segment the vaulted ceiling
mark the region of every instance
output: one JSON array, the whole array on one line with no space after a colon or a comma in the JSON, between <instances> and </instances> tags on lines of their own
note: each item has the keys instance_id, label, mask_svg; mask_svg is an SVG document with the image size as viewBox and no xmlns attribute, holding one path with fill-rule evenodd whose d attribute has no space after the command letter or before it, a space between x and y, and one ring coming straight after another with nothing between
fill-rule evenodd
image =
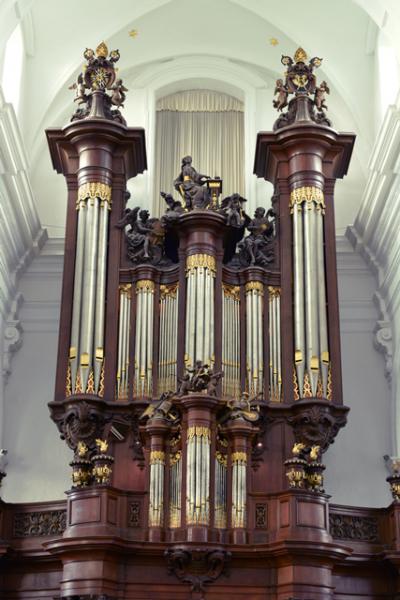
<instances>
[{"instance_id":1,"label":"vaulted ceiling","mask_svg":"<svg viewBox=\"0 0 400 600\"><path fill-rule=\"evenodd\" d=\"M269 129L275 116L270 105L275 79L282 74L281 53L290 54L301 44L309 54L324 57L319 76L330 83L329 111L336 129L356 131L358 139L349 178L341 187L342 224L354 218L365 181L368 162L380 120L376 100L376 41L381 30L396 54L400 58L400 36L396 35L396 21L400 11L400 4L395 0L306 0L300 4L297 0L157 0L120 0L114 3L104 0L56 2L52 0L3 0L0 7L0 38L6 40L18 20L22 21L27 56L23 78L23 100L19 118L31 165L32 179L40 214L44 224L57 224L62 235L62 212L55 217L59 205L49 197L63 193L62 182L53 174L45 145L44 128L66 124L73 109L73 97L68 87L74 80L83 62L82 52L86 46L94 47L103 39L112 48L120 48L120 74L130 91L125 110L129 125L143 124L143 117L136 113L135 95L139 87L146 88L157 74L156 93L206 86L242 95L246 79L253 89L265 89L265 101L269 107L253 107L261 115L257 122L260 128ZM128 34L133 30L137 31L135 38Z\"/></svg>"}]
</instances>

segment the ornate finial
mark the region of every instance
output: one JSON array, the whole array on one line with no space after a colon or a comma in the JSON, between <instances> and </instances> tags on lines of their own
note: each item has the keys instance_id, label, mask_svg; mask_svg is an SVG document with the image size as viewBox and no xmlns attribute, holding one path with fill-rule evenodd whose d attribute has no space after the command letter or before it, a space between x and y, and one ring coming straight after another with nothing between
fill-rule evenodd
<instances>
[{"instance_id":1,"label":"ornate finial","mask_svg":"<svg viewBox=\"0 0 400 600\"><path fill-rule=\"evenodd\" d=\"M118 108L123 107L127 90L124 86L122 80L116 78L115 64L120 58L119 50L112 50L110 53L107 46L103 40L97 47L95 51L90 48L86 48L83 54L86 61L81 72L78 76L76 83L72 84L69 89L75 89L75 101L79 106L72 117L72 121L88 118L102 118L116 120L123 124L127 124Z\"/></svg>"},{"instance_id":2,"label":"ornate finial","mask_svg":"<svg viewBox=\"0 0 400 600\"><path fill-rule=\"evenodd\" d=\"M299 63L300 62L305 63L307 59L307 55L303 48L299 47L296 51L294 55L294 59L295 63Z\"/></svg>"},{"instance_id":3,"label":"ornate finial","mask_svg":"<svg viewBox=\"0 0 400 600\"><path fill-rule=\"evenodd\" d=\"M316 78L313 71L322 64L322 58L314 57L310 61L304 49L300 47L296 51L293 58L283 54L280 61L287 69L283 78L276 81L275 94L273 105L281 114L274 126L274 130L290 125L296 121L312 121L319 124L332 126L324 111L327 107L325 102L326 94L331 93L325 80L317 87ZM294 98L289 101L288 97L293 94ZM286 112L282 112L285 107L288 107Z\"/></svg>"},{"instance_id":4,"label":"ornate finial","mask_svg":"<svg viewBox=\"0 0 400 600\"><path fill-rule=\"evenodd\" d=\"M98 45L96 49L96 53L97 57L106 58L107 58L108 52L108 48L104 41Z\"/></svg>"}]
</instances>

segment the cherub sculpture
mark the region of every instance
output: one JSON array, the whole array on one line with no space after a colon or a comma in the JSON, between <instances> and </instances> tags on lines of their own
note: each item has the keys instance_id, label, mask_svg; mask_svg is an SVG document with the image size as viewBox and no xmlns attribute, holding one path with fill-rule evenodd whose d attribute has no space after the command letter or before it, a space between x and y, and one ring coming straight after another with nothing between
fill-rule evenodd
<instances>
[{"instance_id":1,"label":"cherub sculpture","mask_svg":"<svg viewBox=\"0 0 400 600\"><path fill-rule=\"evenodd\" d=\"M180 215L184 213L185 209L182 207L182 203L174 199L172 195L164 192L160 192L161 197L166 201L167 207L165 212L161 219L162 222L167 225L175 222L179 219Z\"/></svg>"},{"instance_id":2,"label":"cherub sculpture","mask_svg":"<svg viewBox=\"0 0 400 600\"><path fill-rule=\"evenodd\" d=\"M180 397L188 394L191 390L191 386L190 375L189 373L185 373L181 378L178 378L178 388L177 393L176 395Z\"/></svg>"},{"instance_id":3,"label":"cherub sculpture","mask_svg":"<svg viewBox=\"0 0 400 600\"><path fill-rule=\"evenodd\" d=\"M70 86L69 85L68 89L75 90L75 95L74 102L76 102L80 105L86 103L88 98L87 97L85 92L86 88L85 83L84 85L83 75L79 74L77 81Z\"/></svg>"},{"instance_id":4,"label":"cherub sculpture","mask_svg":"<svg viewBox=\"0 0 400 600\"><path fill-rule=\"evenodd\" d=\"M160 261L163 255L163 244L165 233L163 223L158 219L154 218L150 218L149 212L137 207L133 209L126 209L124 216L117 224L116 227L122 229L129 225L129 230L125 232L127 241L127 255L130 260L135 263L144 262L150 262L155 265Z\"/></svg>"},{"instance_id":5,"label":"cherub sculpture","mask_svg":"<svg viewBox=\"0 0 400 600\"><path fill-rule=\"evenodd\" d=\"M122 79L118 78L112 86L111 89L112 90L111 103L119 108L120 107L124 107L124 103L126 98L126 94L125 94L128 90L123 84Z\"/></svg>"},{"instance_id":6,"label":"cherub sculpture","mask_svg":"<svg viewBox=\"0 0 400 600\"><path fill-rule=\"evenodd\" d=\"M209 396L213 396L213 397L217 396L217 387L220 380L224 375L223 371L213 371L210 376L209 383L208 381L207 388L207 392Z\"/></svg>"},{"instance_id":7,"label":"cherub sculpture","mask_svg":"<svg viewBox=\"0 0 400 600\"><path fill-rule=\"evenodd\" d=\"M221 205L220 211L226 218L226 224L233 227L237 228L244 227L249 220L243 208L243 204L247 200L237 193L235 193L223 199Z\"/></svg>"},{"instance_id":8,"label":"cherub sculpture","mask_svg":"<svg viewBox=\"0 0 400 600\"><path fill-rule=\"evenodd\" d=\"M192 369L187 368L187 371L192 374L191 379L191 391L202 391L206 389L208 384L210 380L211 375L209 365L203 363L199 359L195 363L194 368Z\"/></svg>"},{"instance_id":9,"label":"cherub sculpture","mask_svg":"<svg viewBox=\"0 0 400 600\"><path fill-rule=\"evenodd\" d=\"M226 416L225 420L230 421L228 420L244 419L250 422L256 422L259 418L259 414L260 408L258 399L250 400L249 394L247 392L243 392L240 398L232 398L227 401L227 407L230 412Z\"/></svg>"},{"instance_id":10,"label":"cherub sculpture","mask_svg":"<svg viewBox=\"0 0 400 600\"><path fill-rule=\"evenodd\" d=\"M274 260L274 253L271 247L271 243L274 237L274 223L275 213L273 209L270 209L266 212L265 208L258 207L254 213L254 217L247 226L247 230L251 233L238 244L239 252L239 260L244 266L253 265L265 266Z\"/></svg>"},{"instance_id":11,"label":"cherub sculpture","mask_svg":"<svg viewBox=\"0 0 400 600\"><path fill-rule=\"evenodd\" d=\"M314 98L314 103L318 111L321 111L328 108L325 102L326 96L326 94L330 94L330 90L326 82L327 81L322 81L320 85L316 88Z\"/></svg>"},{"instance_id":12,"label":"cherub sculpture","mask_svg":"<svg viewBox=\"0 0 400 600\"><path fill-rule=\"evenodd\" d=\"M273 101L273 106L279 111L281 111L288 105L287 101L288 97L288 90L284 84L282 79L277 79L274 94L277 97Z\"/></svg>"},{"instance_id":13,"label":"cherub sculpture","mask_svg":"<svg viewBox=\"0 0 400 600\"><path fill-rule=\"evenodd\" d=\"M140 420L144 420L146 418L158 418L165 419L168 421L176 421L177 415L171 410L173 406L173 397L175 396L175 392L171 391L167 391L162 393L157 401L149 405L145 410L140 417Z\"/></svg>"},{"instance_id":14,"label":"cherub sculpture","mask_svg":"<svg viewBox=\"0 0 400 600\"><path fill-rule=\"evenodd\" d=\"M187 368L183 377L178 379L179 383L177 394L178 397L183 396L191 392L200 392L207 390L208 394L214 396L216 395L218 382L223 376L223 372L211 371L209 365L202 362L203 361L197 360L193 368Z\"/></svg>"}]
</instances>

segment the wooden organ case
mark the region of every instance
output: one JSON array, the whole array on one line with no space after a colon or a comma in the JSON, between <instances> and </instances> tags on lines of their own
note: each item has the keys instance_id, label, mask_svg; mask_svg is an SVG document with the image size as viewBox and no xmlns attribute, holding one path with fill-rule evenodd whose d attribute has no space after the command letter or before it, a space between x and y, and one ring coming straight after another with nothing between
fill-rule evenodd
<instances>
[{"instance_id":1,"label":"wooden organ case","mask_svg":"<svg viewBox=\"0 0 400 600\"><path fill-rule=\"evenodd\" d=\"M322 457L347 419L342 397L334 212L334 184L347 173L355 135L334 131L325 112L326 83L317 86L314 72L322 60L316 57L309 61L303 50L281 60L287 68L285 81L278 80L274 105L281 112L272 132L258 133L254 172L274 185L274 196L249 217L244 200L238 193L222 199L222 180L199 174L186 156L174 184L176 194L165 193L166 213L154 219L140 207L127 208L126 180L146 170L144 130L127 127L120 110L127 91L113 68L120 55L101 44L95 51L85 50L87 66L75 85L78 107L69 126L46 131L54 168L65 176L69 188L62 301L55 397L50 406L51 416L72 452L72 486L64 502L46 509L63 519L37 543L28 535L22 542L10 525L17 508L3 504L1 552L10 577L3 576L1 597L82 600L221 598L267 600L395 598L400 589L398 577L398 504L382 510L331 506L324 490ZM46 507L23 506L18 515L45 513ZM23 564L30 584L19 581ZM351 524L364 535L351 537Z\"/></svg>"}]
</instances>

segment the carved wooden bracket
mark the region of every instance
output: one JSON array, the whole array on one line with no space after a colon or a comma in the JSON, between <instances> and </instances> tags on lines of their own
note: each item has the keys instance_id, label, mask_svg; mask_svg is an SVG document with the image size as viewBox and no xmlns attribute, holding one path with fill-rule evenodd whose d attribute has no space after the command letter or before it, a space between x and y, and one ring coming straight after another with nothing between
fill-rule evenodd
<instances>
[{"instance_id":1,"label":"carved wooden bracket","mask_svg":"<svg viewBox=\"0 0 400 600\"><path fill-rule=\"evenodd\" d=\"M326 401L313 399L314 400L296 402L292 407L292 414L287 417L287 422L292 426L296 442L304 443L307 447L317 445L321 447L321 452L325 452L333 442L340 429L345 426L347 419L347 414L350 408L343 406L338 406Z\"/></svg>"},{"instance_id":2,"label":"carved wooden bracket","mask_svg":"<svg viewBox=\"0 0 400 600\"><path fill-rule=\"evenodd\" d=\"M221 548L197 548L193 549L186 547L177 547L166 550L165 555L168 566L168 572L175 575L179 580L190 585L192 598L198 598L198 600L204 600L205 586L217 580L226 570L227 565L231 558L231 553L226 551Z\"/></svg>"},{"instance_id":3,"label":"carved wooden bracket","mask_svg":"<svg viewBox=\"0 0 400 600\"><path fill-rule=\"evenodd\" d=\"M72 450L75 450L79 441L84 442L90 450L95 450L95 439L104 437L104 429L106 424L111 421L112 415L105 402L95 399L81 398L76 396L63 402L51 402L49 405L53 421L55 422L63 439Z\"/></svg>"}]
</instances>

